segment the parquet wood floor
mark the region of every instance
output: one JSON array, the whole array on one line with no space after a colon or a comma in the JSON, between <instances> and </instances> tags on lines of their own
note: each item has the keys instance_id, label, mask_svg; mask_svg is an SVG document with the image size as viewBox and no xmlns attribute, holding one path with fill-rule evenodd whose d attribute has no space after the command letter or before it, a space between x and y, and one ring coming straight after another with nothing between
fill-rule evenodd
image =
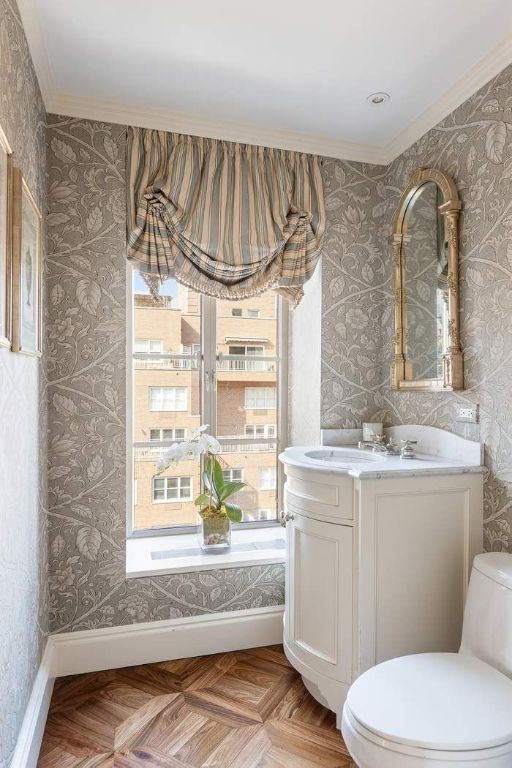
<instances>
[{"instance_id":1,"label":"parquet wood floor","mask_svg":"<svg viewBox=\"0 0 512 768\"><path fill-rule=\"evenodd\" d=\"M289 665L280 646L270 647L127 668L58 679L55 686L38 763L41 768L355 768L336 728L334 715L316 702L305 689L299 676Z\"/></svg>"}]
</instances>

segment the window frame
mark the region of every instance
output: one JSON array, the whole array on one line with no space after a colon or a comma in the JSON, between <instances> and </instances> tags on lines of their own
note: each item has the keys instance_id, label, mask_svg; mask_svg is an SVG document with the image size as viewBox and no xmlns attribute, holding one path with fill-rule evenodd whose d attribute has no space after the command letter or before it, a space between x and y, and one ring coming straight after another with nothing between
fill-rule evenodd
<instances>
[{"instance_id":1,"label":"window frame","mask_svg":"<svg viewBox=\"0 0 512 768\"><path fill-rule=\"evenodd\" d=\"M244 482L244 469L239 467L230 467L223 469L224 480L227 482L234 482L232 481L240 482ZM240 472L240 478L233 478L233 472ZM230 473L228 478L225 477L226 473Z\"/></svg>"},{"instance_id":2,"label":"window frame","mask_svg":"<svg viewBox=\"0 0 512 768\"><path fill-rule=\"evenodd\" d=\"M244 389L244 410L270 410L278 408L278 387L263 386L257 387L249 386L251 387L246 386ZM247 394L248 390L253 390L255 393L259 390L269 392L273 390L275 392L273 404L257 405L247 405ZM265 398L266 401L266 395Z\"/></svg>"},{"instance_id":3,"label":"window frame","mask_svg":"<svg viewBox=\"0 0 512 768\"><path fill-rule=\"evenodd\" d=\"M158 504L181 503L193 500L193 476L187 475L175 476L171 477L165 476L152 476L151 493L151 504ZM169 491L167 480L178 480L177 488L178 492L181 492L181 482L184 478L190 481L188 490L190 491L190 495L185 498L180 496L175 499L170 498L158 499L154 499L155 486L154 488L155 481L160 480L166 481L164 490L167 497L168 489Z\"/></svg>"},{"instance_id":4,"label":"window frame","mask_svg":"<svg viewBox=\"0 0 512 768\"><path fill-rule=\"evenodd\" d=\"M186 440L187 436L187 427L165 427L161 428L155 427L149 427L149 437L148 442L157 442L157 443L170 441L175 442ZM176 437L175 432L179 430L184 432L183 437ZM172 437L164 437L163 433L169 431L174 433ZM159 432L161 435L157 438L150 437L152 432Z\"/></svg>"},{"instance_id":5,"label":"window frame","mask_svg":"<svg viewBox=\"0 0 512 768\"><path fill-rule=\"evenodd\" d=\"M135 368L133 364L134 320L133 297L133 271L137 268L128 261L126 267L126 470L126 538L149 538L159 536L189 535L195 530L195 526L156 527L148 529L133 529L133 519L135 490L134 465L135 448L133 444L134 418ZM276 422L277 436L269 439L276 440L276 519L252 521L232 525L234 529L243 529L279 526L285 479L284 468L277 458L288 445L288 382L289 316L289 304L284 298L276 294L277 309L276 370L276 405L277 415ZM199 373L201 384L201 410L203 424L206 413L209 413L209 432L216 435L216 409L211 407L215 399L215 374L218 357L216 350L216 302L214 298L203 295L199 298L201 302L201 342L203 351L199 357ZM249 438L244 435L233 438L227 438L224 442L268 443L269 438Z\"/></svg>"},{"instance_id":6,"label":"window frame","mask_svg":"<svg viewBox=\"0 0 512 768\"><path fill-rule=\"evenodd\" d=\"M259 483L258 490L263 491L272 491L277 489L278 485L277 469L273 466L268 466L266 467L260 467L258 471ZM261 478L262 474L270 470L274 470L274 485L269 486L261 485L262 481Z\"/></svg>"},{"instance_id":7,"label":"window frame","mask_svg":"<svg viewBox=\"0 0 512 768\"><path fill-rule=\"evenodd\" d=\"M179 386L148 386L148 411L155 413L186 413L188 406L188 392L187 387ZM166 408L152 407L152 392L155 390L175 390L174 403L176 406L176 390L184 390L185 394L185 408ZM162 404L164 399L162 395Z\"/></svg>"}]
</instances>

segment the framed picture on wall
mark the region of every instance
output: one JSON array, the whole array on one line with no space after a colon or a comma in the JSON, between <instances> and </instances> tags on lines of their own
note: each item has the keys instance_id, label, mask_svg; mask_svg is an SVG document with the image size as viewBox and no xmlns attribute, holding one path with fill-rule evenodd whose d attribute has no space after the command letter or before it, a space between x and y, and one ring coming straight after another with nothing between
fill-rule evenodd
<instances>
[{"instance_id":1,"label":"framed picture on wall","mask_svg":"<svg viewBox=\"0 0 512 768\"><path fill-rule=\"evenodd\" d=\"M12 351L39 356L41 352L41 259L42 237L42 217L35 201L19 169L13 167L12 180L13 192L12 241Z\"/></svg>"},{"instance_id":2,"label":"framed picture on wall","mask_svg":"<svg viewBox=\"0 0 512 768\"><path fill-rule=\"evenodd\" d=\"M12 162L12 153L4 133L0 126L0 347L11 347L11 239L12 235L11 228Z\"/></svg>"}]
</instances>

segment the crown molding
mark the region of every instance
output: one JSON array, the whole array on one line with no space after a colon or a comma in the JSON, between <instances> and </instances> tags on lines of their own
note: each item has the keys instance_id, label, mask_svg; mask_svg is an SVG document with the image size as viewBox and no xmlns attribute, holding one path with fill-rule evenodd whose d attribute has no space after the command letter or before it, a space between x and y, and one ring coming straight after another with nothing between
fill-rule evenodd
<instances>
[{"instance_id":1,"label":"crown molding","mask_svg":"<svg viewBox=\"0 0 512 768\"><path fill-rule=\"evenodd\" d=\"M48 112L74 117L170 131L199 136L247 143L304 152L351 161L371 163L377 165L387 165L401 154L512 62L512 34L507 36L415 120L398 133L389 143L383 146L338 140L316 134L310 134L212 119L192 114L72 95L57 90L39 17L36 0L18 0L18 6L45 105Z\"/></svg>"},{"instance_id":2,"label":"crown molding","mask_svg":"<svg viewBox=\"0 0 512 768\"><path fill-rule=\"evenodd\" d=\"M17 0L17 4L23 27L36 73L42 97L46 108L51 100L56 90L55 82L53 74L37 7L36 0Z\"/></svg>"},{"instance_id":3,"label":"crown molding","mask_svg":"<svg viewBox=\"0 0 512 768\"><path fill-rule=\"evenodd\" d=\"M415 120L400 132L392 141L382 148L384 161L387 165L395 159L479 90L512 63L512 36L509 34L475 65L456 83L431 105Z\"/></svg>"},{"instance_id":4,"label":"crown molding","mask_svg":"<svg viewBox=\"0 0 512 768\"><path fill-rule=\"evenodd\" d=\"M316 134L309 134L241 123L204 118L197 115L165 109L160 109L126 104L119 102L105 101L84 97L78 97L63 93L55 93L48 101L47 110L53 113L68 116L156 129L197 136L271 147L320 155L353 161L374 163L378 165L386 162L381 148L377 146L332 139Z\"/></svg>"}]
</instances>

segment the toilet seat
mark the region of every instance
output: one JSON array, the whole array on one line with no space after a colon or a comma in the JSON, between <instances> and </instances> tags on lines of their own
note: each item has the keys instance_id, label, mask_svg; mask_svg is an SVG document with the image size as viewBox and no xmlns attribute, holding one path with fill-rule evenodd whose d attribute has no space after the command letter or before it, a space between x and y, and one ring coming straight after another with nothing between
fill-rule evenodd
<instances>
[{"instance_id":1,"label":"toilet seat","mask_svg":"<svg viewBox=\"0 0 512 768\"><path fill-rule=\"evenodd\" d=\"M364 673L350 688L345 706L346 719L360 736L384 747L384 742L399 752L411 754L434 750L446 753L484 751L502 747L507 751L512 750L512 680L475 657L459 654L433 653L403 657L382 663Z\"/></svg>"}]
</instances>

